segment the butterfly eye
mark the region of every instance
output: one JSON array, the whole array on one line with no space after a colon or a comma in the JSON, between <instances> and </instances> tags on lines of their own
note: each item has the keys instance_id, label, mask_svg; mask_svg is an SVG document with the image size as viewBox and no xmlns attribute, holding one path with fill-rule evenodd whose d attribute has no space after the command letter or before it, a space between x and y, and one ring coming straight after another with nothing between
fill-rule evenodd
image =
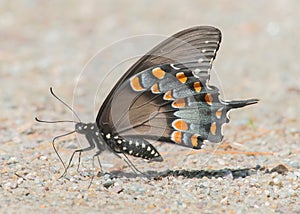
<instances>
[{"instance_id":1,"label":"butterfly eye","mask_svg":"<svg viewBox=\"0 0 300 214\"><path fill-rule=\"evenodd\" d=\"M83 123L76 123L75 126L75 130L76 132L81 133L81 132L83 129Z\"/></svg>"}]
</instances>

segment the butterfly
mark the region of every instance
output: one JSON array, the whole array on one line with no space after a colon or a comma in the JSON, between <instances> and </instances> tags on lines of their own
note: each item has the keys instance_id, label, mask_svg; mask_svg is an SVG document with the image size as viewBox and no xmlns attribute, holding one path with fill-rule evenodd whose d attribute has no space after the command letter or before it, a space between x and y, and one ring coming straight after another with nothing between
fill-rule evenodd
<instances>
[{"instance_id":1,"label":"butterfly","mask_svg":"<svg viewBox=\"0 0 300 214\"><path fill-rule=\"evenodd\" d=\"M233 109L257 103L259 99L253 99L230 101L221 100L219 89L215 86L209 84L210 76L210 71L221 42L221 31L215 27L207 26L197 26L180 31L163 41L147 53L128 69L126 73L120 78L108 95L101 106L95 122L91 123L84 123L79 120L75 126L75 132L84 135L89 143L89 147L76 150L71 157L71 161L75 153L80 153L98 148L93 157L97 157L105 150L110 150L119 157L119 154L128 155L152 161L163 161L163 158L157 149L152 145L151 141L170 143L194 149L201 149L206 141L218 143L223 140L223 125L229 122L228 112ZM55 96L51 88L51 93Z\"/></svg>"}]
</instances>

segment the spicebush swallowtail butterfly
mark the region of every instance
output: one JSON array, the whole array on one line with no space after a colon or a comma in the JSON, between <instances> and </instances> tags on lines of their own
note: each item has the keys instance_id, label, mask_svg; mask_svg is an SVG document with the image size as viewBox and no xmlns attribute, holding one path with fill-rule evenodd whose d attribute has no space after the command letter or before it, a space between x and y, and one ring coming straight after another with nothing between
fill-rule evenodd
<instances>
[{"instance_id":1,"label":"spicebush swallowtail butterfly","mask_svg":"<svg viewBox=\"0 0 300 214\"><path fill-rule=\"evenodd\" d=\"M179 32L159 44L138 60L117 82L101 106L95 122L91 123L82 123L77 116L80 122L76 122L75 132L85 135L89 144L88 148L79 149L74 152L69 163L77 152L81 153L96 148L95 158L107 149L117 154L129 155L153 161L164 161L157 149L149 141L156 141L165 142L200 150L206 140L217 143L222 141L223 136L222 129L223 125L229 122L228 112L233 109L257 103L257 99L230 101L224 101L219 96L219 88L209 85L210 71L221 41L221 33L219 29L209 26L196 26ZM51 93L62 102L54 93L51 88Z\"/></svg>"}]
</instances>

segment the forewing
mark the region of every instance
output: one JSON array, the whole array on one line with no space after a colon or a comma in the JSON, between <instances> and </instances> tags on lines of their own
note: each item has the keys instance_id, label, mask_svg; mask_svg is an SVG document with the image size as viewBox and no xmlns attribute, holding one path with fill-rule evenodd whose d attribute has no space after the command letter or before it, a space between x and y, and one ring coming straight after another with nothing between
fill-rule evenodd
<instances>
[{"instance_id":1,"label":"forewing","mask_svg":"<svg viewBox=\"0 0 300 214\"><path fill-rule=\"evenodd\" d=\"M149 68L159 65L180 63L182 64L189 63L187 67L191 68L198 69L196 72L202 71L203 72L208 73L211 68L221 41L221 33L219 29L209 26L197 26L179 32L175 34L159 44L146 54L131 67L122 79L131 76Z\"/></svg>"}]
</instances>

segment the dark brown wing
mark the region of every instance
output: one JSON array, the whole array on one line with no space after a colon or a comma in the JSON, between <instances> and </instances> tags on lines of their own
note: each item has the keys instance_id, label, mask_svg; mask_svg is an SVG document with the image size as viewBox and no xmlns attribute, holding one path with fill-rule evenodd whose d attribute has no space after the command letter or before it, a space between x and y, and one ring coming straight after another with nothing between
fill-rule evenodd
<instances>
[{"instance_id":1,"label":"dark brown wing","mask_svg":"<svg viewBox=\"0 0 300 214\"><path fill-rule=\"evenodd\" d=\"M202 72L208 72L211 68L213 59L214 60L221 41L221 33L219 29L209 26L197 26L179 32L175 34L159 44L146 54L133 65L126 73L122 78L123 79L138 73L149 68L154 66L166 64L179 63L183 64L188 62L197 64L197 68L200 70L201 67L203 67Z\"/></svg>"},{"instance_id":2,"label":"dark brown wing","mask_svg":"<svg viewBox=\"0 0 300 214\"><path fill-rule=\"evenodd\" d=\"M120 87L128 87L129 79L132 76L152 67L164 64L177 64L179 63L188 68L185 71L192 72L200 78L202 82L206 82L209 78L209 72L221 41L221 32L216 28L208 26L197 26L179 32L165 40L155 47L139 60L124 74L111 91L102 105L98 113L96 121L99 128L105 132L116 132L116 128L112 117L121 119L128 109L121 107L128 105L126 97L130 97L133 92L129 90L124 90L123 95L116 98L116 91L120 91ZM112 103L113 101L118 104L116 109L112 112ZM154 99L150 96L146 95L146 99L142 94L143 100Z\"/></svg>"}]
</instances>

